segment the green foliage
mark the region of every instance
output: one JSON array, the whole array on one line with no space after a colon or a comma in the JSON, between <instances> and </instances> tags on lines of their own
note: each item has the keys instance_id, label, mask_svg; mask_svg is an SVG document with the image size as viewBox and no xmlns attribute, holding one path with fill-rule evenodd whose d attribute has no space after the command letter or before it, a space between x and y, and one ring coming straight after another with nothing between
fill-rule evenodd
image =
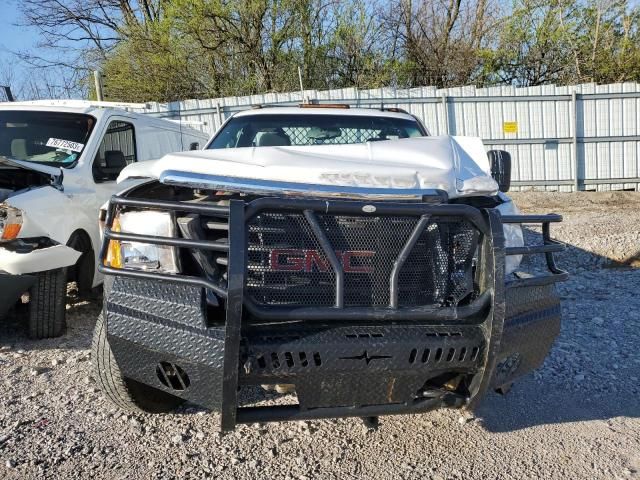
<instances>
[{"instance_id":1,"label":"green foliage","mask_svg":"<svg viewBox=\"0 0 640 480\"><path fill-rule=\"evenodd\" d=\"M571 57L570 39L574 29L573 24L571 5L565 5L562 1L545 2L537 0L521 0L515 4L511 15L505 19L501 29L497 49L487 53L485 68L489 76L494 76L497 81L510 84L531 85L538 85L557 82L568 75L571 68L571 62L566 60Z\"/></svg>"},{"instance_id":2,"label":"green foliage","mask_svg":"<svg viewBox=\"0 0 640 480\"><path fill-rule=\"evenodd\" d=\"M578 2L569 0L519 0L514 4L512 14L505 18L501 26L498 44L491 52L485 52L484 70L490 81L521 85L538 85L552 83L574 84L584 82L608 83L640 80L639 8L626 1L606 0Z\"/></svg>"},{"instance_id":3,"label":"green foliage","mask_svg":"<svg viewBox=\"0 0 640 480\"><path fill-rule=\"evenodd\" d=\"M105 99L125 101L165 101L299 90L298 67L302 69L305 89L322 89L346 87L373 88L384 86L408 87L426 85L445 87L473 84L483 86L495 84L534 85L557 83L640 81L640 7L635 0L512 0L512 4L499 0L153 0L139 1L87 0L91 15L67 15L82 2L76 0L25 0L24 14L35 26L45 24L49 40L57 30L65 40L74 31L93 32L92 42L86 43L81 57L87 60L87 69L99 65L105 75Z\"/></svg>"}]
</instances>

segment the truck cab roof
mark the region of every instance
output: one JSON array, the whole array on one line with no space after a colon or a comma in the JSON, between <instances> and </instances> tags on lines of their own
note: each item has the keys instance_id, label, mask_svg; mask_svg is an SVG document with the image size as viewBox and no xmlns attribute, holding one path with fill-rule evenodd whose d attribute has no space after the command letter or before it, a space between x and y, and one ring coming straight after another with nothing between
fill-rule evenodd
<instances>
[{"instance_id":1,"label":"truck cab roof","mask_svg":"<svg viewBox=\"0 0 640 480\"><path fill-rule=\"evenodd\" d=\"M297 106L265 106L257 105L250 109L236 113L233 117L240 117L258 115L326 115L361 116L377 117L396 118L415 121L416 117L401 109L392 107L384 108L352 108L346 104L302 104Z\"/></svg>"}]
</instances>

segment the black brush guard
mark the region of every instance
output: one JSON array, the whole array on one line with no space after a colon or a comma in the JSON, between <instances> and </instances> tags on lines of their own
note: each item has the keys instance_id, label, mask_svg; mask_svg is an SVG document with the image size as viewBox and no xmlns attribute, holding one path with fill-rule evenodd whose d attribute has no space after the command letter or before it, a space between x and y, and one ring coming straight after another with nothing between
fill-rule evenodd
<instances>
[{"instance_id":1,"label":"black brush guard","mask_svg":"<svg viewBox=\"0 0 640 480\"><path fill-rule=\"evenodd\" d=\"M363 417L424 412L442 406L460 406L473 404L491 387L504 327L507 290L544 287L567 278L568 274L556 266L553 253L563 250L564 245L551 239L548 225L562 220L559 215L528 215L504 216L494 209L481 209L459 204L385 203L348 201L266 198L250 201L230 200L228 207L201 203L146 200L113 196L107 211L99 269L103 274L140 281L145 285L164 284L196 288L216 296L226 307L226 321L221 329L207 329L205 317L195 327L201 329L211 338L218 336L223 348L221 353L219 391L213 407L221 411L221 429L230 431L238 423L358 416ZM294 405L238 407L238 388L243 383L260 383L261 377L254 366L256 359L242 353L244 308L251 315L252 321L302 323L303 329L334 321L347 322L343 336L359 336L348 325L368 325L405 324L403 335L411 337L413 325L433 326L433 337L459 335L451 326L475 328L476 335L480 332L486 344L482 351L475 351L476 373L466 395L444 390L425 390L422 397L410 401L310 408ZM245 278L247 270L247 222L263 211L302 212L335 271L335 305L328 307L263 307L245 297ZM480 288L477 297L464 306L440 306L398 307L398 273L430 216L464 218L479 231L479 258L476 277ZM397 258L389 282L389 307L345 307L344 302L344 272L316 218L320 214L367 216L415 216L419 221ZM110 240L173 246L193 251L206 250L228 254L227 285L204 276L171 275L125 268L112 268L104 263ZM172 238L116 232L111 229L116 213L124 209L147 209L228 218L228 243L189 238ZM545 254L548 273L527 278L519 278L504 282L505 255ZM543 245L504 248L503 224L526 224L542 224ZM121 345L119 350L135 356L117 362L143 363L135 355L135 341L124 341L109 331L110 342ZM435 347L432 352L411 350L409 361L419 363L416 359L436 352ZM365 350L361 356L348 357L368 363L376 359ZM457 353L454 339L447 339L447 345L455 345L448 351ZM105 298L107 325L109 320L109 298ZM252 380L240 381L239 373Z\"/></svg>"}]
</instances>

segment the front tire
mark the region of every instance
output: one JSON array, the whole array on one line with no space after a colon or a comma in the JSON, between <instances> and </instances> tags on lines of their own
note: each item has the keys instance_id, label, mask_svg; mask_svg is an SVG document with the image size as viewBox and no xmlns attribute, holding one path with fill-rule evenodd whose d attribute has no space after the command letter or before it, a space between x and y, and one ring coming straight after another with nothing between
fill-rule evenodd
<instances>
[{"instance_id":1,"label":"front tire","mask_svg":"<svg viewBox=\"0 0 640 480\"><path fill-rule=\"evenodd\" d=\"M91 357L96 381L108 400L120 408L135 413L167 413L176 409L184 400L157 389L123 377L120 369L117 364L107 338L105 322L101 313L97 321L91 347Z\"/></svg>"},{"instance_id":2,"label":"front tire","mask_svg":"<svg viewBox=\"0 0 640 480\"><path fill-rule=\"evenodd\" d=\"M36 281L30 291L28 328L30 337L36 339L57 337L63 334L66 328L66 269L58 269L38 273Z\"/></svg>"}]
</instances>

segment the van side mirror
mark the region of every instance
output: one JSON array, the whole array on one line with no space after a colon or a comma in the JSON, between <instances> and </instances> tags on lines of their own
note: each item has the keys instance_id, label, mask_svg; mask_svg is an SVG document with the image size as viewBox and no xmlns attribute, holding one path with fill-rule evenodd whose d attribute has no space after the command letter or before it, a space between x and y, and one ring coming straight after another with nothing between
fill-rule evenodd
<instances>
[{"instance_id":1,"label":"van side mirror","mask_svg":"<svg viewBox=\"0 0 640 480\"><path fill-rule=\"evenodd\" d=\"M99 183L116 180L119 174L127 165L126 159L122 151L110 150L104 151L104 166L99 165L99 158L95 158L93 166L93 172L94 180Z\"/></svg>"},{"instance_id":2,"label":"van side mirror","mask_svg":"<svg viewBox=\"0 0 640 480\"><path fill-rule=\"evenodd\" d=\"M116 150L109 150L105 152L105 169L111 171L117 171L117 173L125 167L128 166L124 155L122 151Z\"/></svg>"},{"instance_id":3,"label":"van side mirror","mask_svg":"<svg viewBox=\"0 0 640 480\"><path fill-rule=\"evenodd\" d=\"M199 144L198 142L194 142L190 144L190 146L189 150L193 151L195 150L199 150Z\"/></svg>"},{"instance_id":4,"label":"van side mirror","mask_svg":"<svg viewBox=\"0 0 640 480\"><path fill-rule=\"evenodd\" d=\"M491 150L487 152L490 163L491 175L498 184L500 192L509 192L511 181L511 156L508 152L501 150Z\"/></svg>"}]
</instances>

